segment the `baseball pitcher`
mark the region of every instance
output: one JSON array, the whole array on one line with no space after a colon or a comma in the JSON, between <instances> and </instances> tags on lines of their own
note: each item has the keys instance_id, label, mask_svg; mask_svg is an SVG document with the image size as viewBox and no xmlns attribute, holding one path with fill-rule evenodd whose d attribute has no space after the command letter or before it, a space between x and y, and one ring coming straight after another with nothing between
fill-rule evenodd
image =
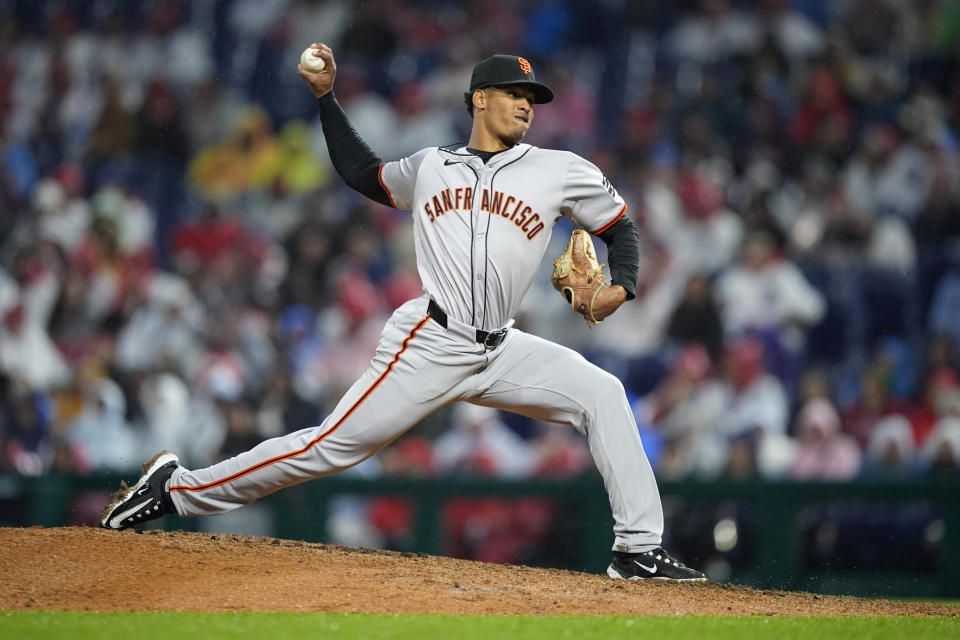
<instances>
[{"instance_id":1,"label":"baseball pitcher","mask_svg":"<svg viewBox=\"0 0 960 640\"><path fill-rule=\"evenodd\" d=\"M384 328L371 364L321 424L263 442L249 451L206 468L187 470L174 454L163 451L145 464L137 484L120 489L100 516L103 528L123 529L168 513L196 516L224 513L281 489L349 468L378 452L435 409L458 400L514 412L539 420L569 424L585 435L607 491L614 520L613 559L606 573L616 579L706 580L703 574L678 562L661 547L663 514L656 481L642 445L621 381L569 349L511 327L512 319L537 272L555 223L564 216L607 243L611 284L606 283L589 235L578 229L554 267L553 285L590 324L600 322L634 296L640 244L623 199L594 165L571 152L541 149L522 142L534 119L535 106L552 101L553 91L536 80L532 65L522 57L495 54L474 67L464 104L474 124L467 144L426 148L401 160L383 162L354 131L332 92L337 67L330 47L315 43L313 54L325 63L298 70L318 100L320 118L334 168L349 187L384 205L412 212L417 263L424 294L398 307Z\"/></svg>"}]
</instances>

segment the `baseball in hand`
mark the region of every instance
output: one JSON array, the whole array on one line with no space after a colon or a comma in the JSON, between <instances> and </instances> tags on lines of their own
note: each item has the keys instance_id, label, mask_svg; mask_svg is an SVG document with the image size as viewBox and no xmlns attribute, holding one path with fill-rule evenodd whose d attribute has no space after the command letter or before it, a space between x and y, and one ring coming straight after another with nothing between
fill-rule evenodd
<instances>
[{"instance_id":1,"label":"baseball in hand","mask_svg":"<svg viewBox=\"0 0 960 640\"><path fill-rule=\"evenodd\" d=\"M314 72L321 72L326 66L325 61L321 58L313 55L315 48L309 47L302 52L300 60L302 66L309 71Z\"/></svg>"}]
</instances>

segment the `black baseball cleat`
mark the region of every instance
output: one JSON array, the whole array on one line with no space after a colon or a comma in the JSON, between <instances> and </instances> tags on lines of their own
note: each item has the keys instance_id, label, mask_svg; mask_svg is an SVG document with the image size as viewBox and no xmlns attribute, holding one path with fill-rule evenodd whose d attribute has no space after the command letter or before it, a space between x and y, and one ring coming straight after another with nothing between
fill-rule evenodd
<instances>
[{"instance_id":1,"label":"black baseball cleat","mask_svg":"<svg viewBox=\"0 0 960 640\"><path fill-rule=\"evenodd\" d=\"M633 580L658 579L663 580L686 581L707 581L706 576L701 572L686 566L671 556L662 548L658 547L650 551L633 554L628 554L615 555L607 570L607 575L614 579Z\"/></svg>"},{"instance_id":2,"label":"black baseball cleat","mask_svg":"<svg viewBox=\"0 0 960 640\"><path fill-rule=\"evenodd\" d=\"M178 456L166 451L161 451L142 466L142 475L136 484L129 488L123 481L120 488L114 495L110 503L101 511L99 521L101 527L114 530L122 530L139 523L155 519L169 513L174 513L175 509L169 494L165 489L165 484L179 464Z\"/></svg>"}]
</instances>

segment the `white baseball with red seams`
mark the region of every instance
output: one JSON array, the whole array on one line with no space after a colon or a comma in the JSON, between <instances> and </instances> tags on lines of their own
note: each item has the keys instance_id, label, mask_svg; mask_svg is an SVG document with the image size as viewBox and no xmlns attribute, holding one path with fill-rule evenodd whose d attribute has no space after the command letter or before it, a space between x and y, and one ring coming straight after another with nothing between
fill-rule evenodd
<instances>
[{"instance_id":1,"label":"white baseball with red seams","mask_svg":"<svg viewBox=\"0 0 960 640\"><path fill-rule=\"evenodd\" d=\"M222 513L283 488L348 468L376 453L432 411L457 400L512 411L536 419L569 424L586 435L595 462L604 479L614 519L614 551L641 552L659 545L663 528L662 508L655 479L640 440L632 412L619 379L591 364L575 351L512 328L500 346L491 350L476 341L476 331L506 328L538 270L555 223L566 215L594 234L606 229L623 215L627 206L594 165L574 154L519 144L492 157L487 163L464 149L430 148L380 167L380 181L396 208L412 210L418 268L425 294L398 307L386 325L371 364L322 424L263 442L250 451L196 472L178 468L168 484L178 514L192 516ZM447 328L426 312L430 297L447 313Z\"/></svg>"}]
</instances>

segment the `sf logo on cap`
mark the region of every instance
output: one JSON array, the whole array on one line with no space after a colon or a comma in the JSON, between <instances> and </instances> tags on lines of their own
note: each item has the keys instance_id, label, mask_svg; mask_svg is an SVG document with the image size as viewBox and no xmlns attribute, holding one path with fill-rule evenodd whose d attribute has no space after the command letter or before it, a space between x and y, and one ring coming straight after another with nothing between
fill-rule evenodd
<instances>
[{"instance_id":1,"label":"sf logo on cap","mask_svg":"<svg viewBox=\"0 0 960 640\"><path fill-rule=\"evenodd\" d=\"M532 72L532 68L529 62L524 58L518 56L518 61L522 70L525 74L529 74Z\"/></svg>"}]
</instances>

